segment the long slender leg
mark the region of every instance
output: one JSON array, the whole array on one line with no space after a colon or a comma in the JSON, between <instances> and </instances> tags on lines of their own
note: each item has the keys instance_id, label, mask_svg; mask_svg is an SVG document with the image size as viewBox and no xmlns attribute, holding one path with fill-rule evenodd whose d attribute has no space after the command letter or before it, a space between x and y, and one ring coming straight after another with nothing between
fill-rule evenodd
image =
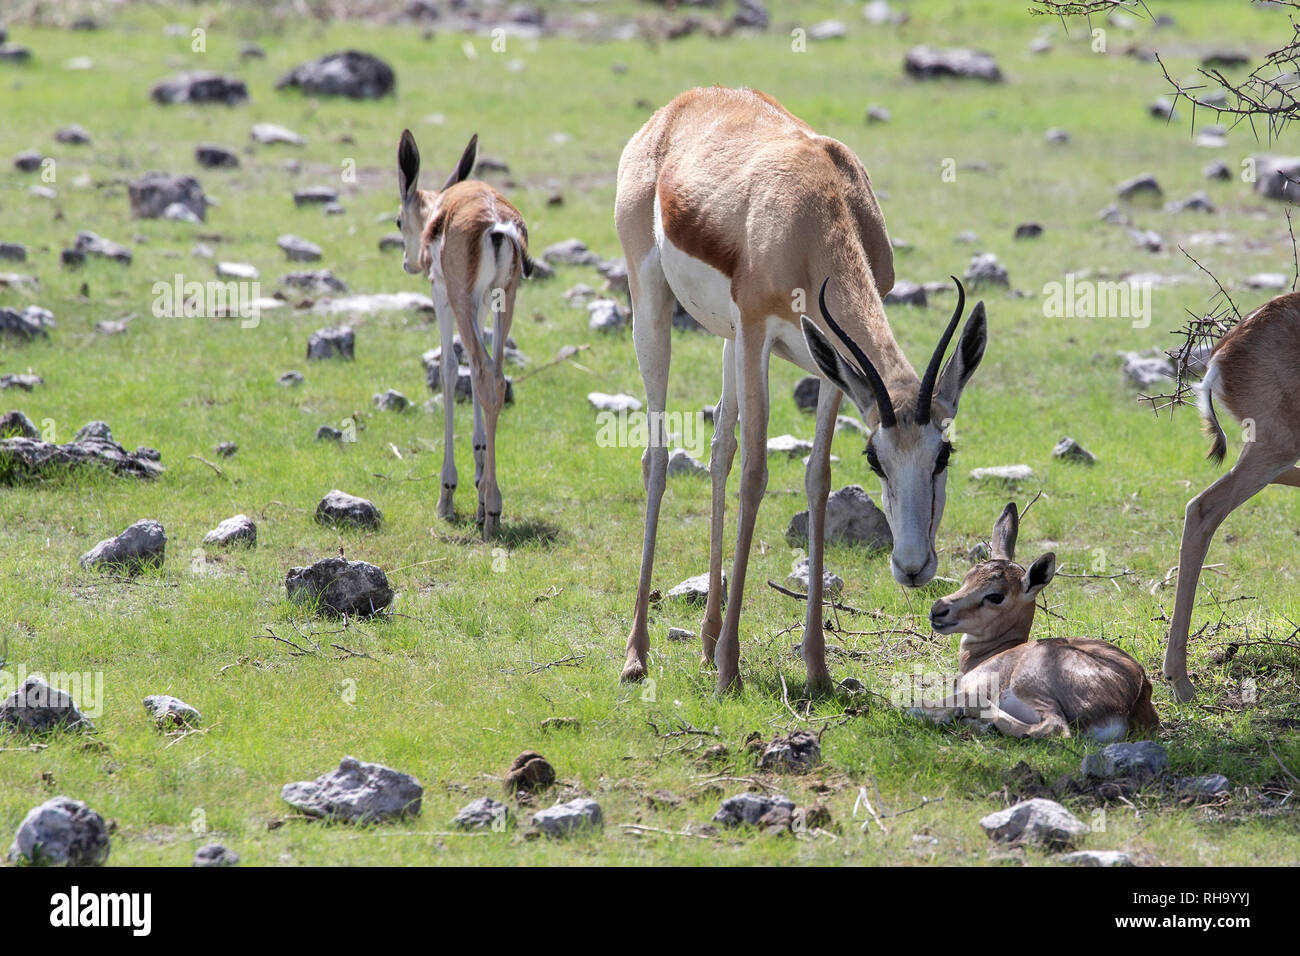
<instances>
[{"instance_id":1,"label":"long slender leg","mask_svg":"<svg viewBox=\"0 0 1300 956\"><path fill-rule=\"evenodd\" d=\"M765 323L758 321L748 326L739 320L735 352L742 445L741 481L736 543L728 603L721 636L715 651L718 673L718 693L740 689L739 660L739 626L748 560L758 508L765 492L768 477L766 444L769 408L768 381L768 365L770 349Z\"/></svg>"},{"instance_id":2,"label":"long slender leg","mask_svg":"<svg viewBox=\"0 0 1300 956\"><path fill-rule=\"evenodd\" d=\"M705 614L701 625L702 649L702 665L713 665L716 642L722 626L722 566L723 536L727 481L737 447L735 431L738 415L733 340L725 340L723 351L723 384L721 396L715 408L709 467L712 484L711 509L709 583Z\"/></svg>"},{"instance_id":3,"label":"long slender leg","mask_svg":"<svg viewBox=\"0 0 1300 956\"><path fill-rule=\"evenodd\" d=\"M454 408L457 365L453 344L455 317L444 292L434 288L434 298L441 343L440 374L444 411L444 455L441 476L441 488L437 510L439 517L446 519L453 519L455 512L453 500L458 480L454 457Z\"/></svg>"},{"instance_id":4,"label":"long slender leg","mask_svg":"<svg viewBox=\"0 0 1300 956\"><path fill-rule=\"evenodd\" d=\"M643 482L647 496L642 558L632 625L627 639L625 665L621 675L623 681L642 679L646 673L646 658L649 650L648 613L658 520L666 479L668 452L664 421L671 350L671 316L673 297L658 261L658 253L652 251L638 270L635 279L629 269L629 280L633 298L633 336L640 370L646 390L649 416L649 442L642 459Z\"/></svg>"},{"instance_id":5,"label":"long slender leg","mask_svg":"<svg viewBox=\"0 0 1300 956\"><path fill-rule=\"evenodd\" d=\"M495 522L490 528L486 518L485 495L490 488L495 488L495 476L488 474L488 450L495 433L496 422L504 396L504 378L483 345L479 330L478 313L483 303L473 289L449 289L449 298L456 316L463 346L469 358L475 414L474 450L476 461L476 483L478 487L478 517L483 522L485 540L495 532ZM499 517L499 491L495 496L495 504Z\"/></svg>"},{"instance_id":6,"label":"long slender leg","mask_svg":"<svg viewBox=\"0 0 1300 956\"><path fill-rule=\"evenodd\" d=\"M484 510L483 538L492 539L498 534L503 506L497 469L496 438L499 415L504 406L506 390L504 370L504 343L508 332L514 297L514 285L510 284L499 290L504 300L494 314L493 327L493 356L489 364L491 376L488 386L492 391L492 400L484 409L486 432L485 462L481 498ZM497 303L497 290L494 290L492 302Z\"/></svg>"},{"instance_id":7,"label":"long slender leg","mask_svg":"<svg viewBox=\"0 0 1300 956\"><path fill-rule=\"evenodd\" d=\"M475 465L475 475L474 480L478 501L476 515L476 521L481 524L484 519L484 512L482 486L487 441L482 398L480 394L481 384L475 367L471 364L471 385L473 412L472 448Z\"/></svg>"},{"instance_id":8,"label":"long slender leg","mask_svg":"<svg viewBox=\"0 0 1300 956\"><path fill-rule=\"evenodd\" d=\"M1166 677L1172 684L1175 698L1183 703L1196 696L1196 689L1187 676L1187 641L1197 585L1201 569L1214 533L1226 517L1240 505L1281 475L1288 478L1295 458L1253 443L1247 443L1234 467L1188 503L1180 549L1178 585L1163 669Z\"/></svg>"},{"instance_id":9,"label":"long slender leg","mask_svg":"<svg viewBox=\"0 0 1300 956\"><path fill-rule=\"evenodd\" d=\"M809 509L809 582L805 630L801 649L807 671L807 679L810 690L826 690L830 685L830 678L826 663L823 627L823 586L825 513L830 486L830 453L836 416L839 410L841 391L824 380L819 390L814 443L806 471L805 485Z\"/></svg>"}]
</instances>

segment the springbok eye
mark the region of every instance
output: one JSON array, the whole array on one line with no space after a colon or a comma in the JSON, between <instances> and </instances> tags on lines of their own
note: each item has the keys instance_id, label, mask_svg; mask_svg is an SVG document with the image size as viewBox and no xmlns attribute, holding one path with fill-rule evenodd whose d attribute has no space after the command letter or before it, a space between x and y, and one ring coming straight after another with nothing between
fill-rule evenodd
<instances>
[{"instance_id":1,"label":"springbok eye","mask_svg":"<svg viewBox=\"0 0 1300 956\"><path fill-rule=\"evenodd\" d=\"M402 227L402 221L400 216L397 216L394 220L396 228L400 230Z\"/></svg>"},{"instance_id":2,"label":"springbok eye","mask_svg":"<svg viewBox=\"0 0 1300 956\"><path fill-rule=\"evenodd\" d=\"M1004 600L1004 594L994 592L987 595L983 598L983 601L989 603L996 605L1000 605Z\"/></svg>"},{"instance_id":3,"label":"springbok eye","mask_svg":"<svg viewBox=\"0 0 1300 956\"><path fill-rule=\"evenodd\" d=\"M883 480L886 476L878 457L873 443L868 443L865 450L869 466L874 473Z\"/></svg>"},{"instance_id":4,"label":"springbok eye","mask_svg":"<svg viewBox=\"0 0 1300 956\"><path fill-rule=\"evenodd\" d=\"M950 458L954 451L954 449L951 443L946 442L942 445L936 460L934 471L934 475L937 476L943 472L948 466Z\"/></svg>"}]
</instances>

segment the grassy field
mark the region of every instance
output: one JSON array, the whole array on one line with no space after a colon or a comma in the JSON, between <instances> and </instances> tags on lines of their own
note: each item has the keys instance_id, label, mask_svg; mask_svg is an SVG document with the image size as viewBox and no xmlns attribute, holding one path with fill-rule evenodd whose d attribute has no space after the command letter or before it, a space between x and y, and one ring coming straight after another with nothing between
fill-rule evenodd
<instances>
[{"instance_id":1,"label":"grassy field","mask_svg":"<svg viewBox=\"0 0 1300 956\"><path fill-rule=\"evenodd\" d=\"M122 444L160 448L167 471L157 482L82 476L0 490L0 622L11 669L103 672L103 713L88 748L79 737L0 747L0 840L55 793L83 799L117 824L111 864L187 864L198 844L218 840L237 850L246 864L1051 863L1051 857L994 850L976 822L1018 791L1012 769L1022 761L1049 781L1077 772L1085 741L1023 742L921 726L887 704L896 677L914 669L955 669L957 639L931 635L925 619L1010 496L1023 503L1042 490L1021 531L1021 557L1055 550L1065 572L1119 574L1114 580L1058 577L1036 635L1111 639L1158 674L1184 504L1219 471L1202 459L1205 443L1190 409L1157 420L1122 378L1116 352L1162 345L1214 288L1176 248L1195 232L1232 233L1227 245L1187 248L1231 288L1240 306L1267 295L1241 288L1256 271L1292 272L1292 248L1281 208L1200 169L1214 157L1235 168L1260 148L1248 130L1230 133L1224 150L1197 148L1184 115L1170 125L1147 116L1164 86L1155 64L1123 54L1130 42L1157 46L1176 75L1190 74L1203 49L1238 45L1259 56L1290 29L1282 14L1211 0L1171 4L1177 25L1109 31L1107 55L1016 2L906 3L911 22L870 27L856 3L782 3L767 34L653 44L557 38L509 40L503 55L483 39L410 28L288 23L233 6L129 7L92 33L12 25L13 38L34 50L30 65L0 64L0 240L24 241L30 261L4 267L37 275L36 292L0 288L0 307L38 302L59 320L48 343L0 344L0 373L33 369L46 383L30 395L10 390L0 404L52 424L61 441L92 419L107 420ZM897 275L916 282L961 275L974 251L996 252L1025 296L987 291L990 344L967 392L941 532L939 581L906 594L891 580L885 555L832 547L827 565L844 577L846 603L881 611L880 619L840 615L845 629L918 631L916 635L828 634L828 642L863 653L831 659L835 679L862 679L879 696L815 700L803 715L801 662L792 653L802 606L762 584L784 579L794 558L783 531L804 505L799 461L772 460L742 625L743 693L717 699L697 646L664 639L668 626L698 628L700 610L664 601L652 611L652 693L617 683L638 572L643 501L638 448L600 448L589 390L642 394L630 334L591 334L562 292L578 282L601 285L592 269L565 268L521 291L513 335L531 361L502 420L503 542L484 545L473 529L436 518L442 413L372 409L370 397L388 387L426 399L420 356L438 331L417 313L358 318L355 363L304 362L307 334L330 321L307 312L270 311L255 329L227 319L155 319L151 286L179 274L210 279L212 263L191 254L196 241L253 264L267 292L294 265L274 246L286 231L320 243L323 263L358 291L421 291L397 254L378 250L396 207L395 150L400 130L416 132L428 179L441 178L477 131L483 154L507 161L534 250L575 235L607 258L621 255L612 223L614 172L622 145L654 109L690 85L751 85L862 157L878 190L892 236L912 244L896 256ZM1202 695L1179 707L1156 679L1160 732L1175 773L1225 772L1233 795L1211 809L1180 806L1153 789L1098 813L1099 798L1083 793L1063 801L1087 821L1104 825L1086 844L1157 865L1286 864L1300 860L1295 808L1269 809L1292 784L1279 763L1300 770L1300 689L1294 649L1249 645L1218 665L1210 655L1228 641L1284 640L1295 619L1300 497L1270 488L1226 521L1209 558L1193 627L1192 670ZM370 656L292 656L266 632L315 627L285 600L286 569L338 552L381 565L398 593L392 616L329 638ZM605 809L602 834L561 842L524 838L524 829L464 837L447 821L469 798L501 795L501 776L520 750L539 749L559 771L560 785L520 814L560 796L594 795ZM367 829L310 824L280 800L280 786L333 768L345 753L415 774L426 787L422 816L407 825ZM1150 328L1126 320L1044 318L1043 284L1073 273L1185 275L1186 283L1156 289ZM370 103L317 100L275 90L283 70L324 52L354 46L384 56L397 69L396 98ZM721 799L748 786L772 788L830 809L827 836L699 835ZM673 479L664 500L655 581L665 589L707 567L708 481ZM1135 209L1138 223L1165 236L1165 252L1138 250L1124 230L1096 219L1119 181L1149 169L1172 198L1210 192L1214 215ZM125 182L146 171L193 172L218 203L203 226L130 219ZM157 517L170 538L162 571L120 581L77 568L77 556L137 519ZM977 46L997 55L1008 81L1003 84L919 83L902 75L903 50L917 42ZM183 68L232 72L248 82L252 102L235 108L156 107L151 84ZM720 387L720 341L674 333L670 411L713 403ZM808 776L758 775L747 735L823 728L824 765ZM319 498L333 487L372 499L384 511L382 531L337 533L312 520ZM925 361L951 306L893 307L889 317L914 365ZM169 692L201 708L205 730L175 741L158 735L141 708L141 697ZM771 435L813 436L790 388L802 373L773 362ZM133 265L91 260L82 270L59 267L59 253L80 229L129 244ZM258 521L260 546L253 552L203 553L202 535L232 513ZM858 437L841 433L833 485L877 489ZM30 147L56 159L55 201L28 194L41 179L8 163ZM1024 462L1040 477L1011 492L967 477L970 468ZM457 409L460 514L473 516L468 406ZM791 28L839 15L845 38L791 51ZM295 208L290 192L314 184L340 189L345 215ZM860 786L893 814L939 800L862 833L852 811ZM249 128L269 120L298 130L305 147L252 146ZM197 170L199 141L236 146L239 170ZM1100 456L1091 469L1053 461L1053 443L1067 433ZM318 424L361 423L355 445L313 439ZM191 53L189 36L164 36L170 22L206 28L206 53ZM54 143L54 130L80 122L95 139L79 148ZM231 439L219 473L193 458ZM588 345L575 361L540 369L564 345ZM135 315L126 334L105 337L96 322ZM578 730L543 733L547 716L577 717ZM698 752L722 742L733 756L704 767ZM867 126L869 104L892 110L892 123ZM1026 220L1043 224L1033 242L1012 239ZM265 60L239 61L238 46L265 46ZM1044 30L1055 48L1041 56L1026 50ZM1050 126L1069 129L1068 145L1044 140ZM65 70L68 58L94 59L91 71ZM683 724L711 734L658 737ZM300 369L299 389L275 381Z\"/></svg>"}]
</instances>

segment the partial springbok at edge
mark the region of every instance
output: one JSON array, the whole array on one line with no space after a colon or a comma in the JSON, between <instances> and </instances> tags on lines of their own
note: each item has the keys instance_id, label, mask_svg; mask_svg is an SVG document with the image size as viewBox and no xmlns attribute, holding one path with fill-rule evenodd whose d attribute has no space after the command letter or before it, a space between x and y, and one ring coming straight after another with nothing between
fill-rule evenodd
<instances>
[{"instance_id":1,"label":"partial springbok at edge","mask_svg":"<svg viewBox=\"0 0 1300 956\"><path fill-rule=\"evenodd\" d=\"M473 447L478 504L477 517L485 540L498 533L502 506L495 449L498 418L505 400L504 349L509 332L520 278L530 274L533 266L527 254L527 229L521 213L489 184L469 179L477 157L477 135L472 136L457 165L438 192L419 189L420 156L414 137L405 129L398 148L398 180L401 205L396 223L404 239L403 267L407 273L426 275L430 280L441 341L440 373L444 410L444 456L437 514L446 519L454 517L453 498L457 483L453 424L457 361L452 338L457 331L469 360L474 414ZM490 355L481 331L480 315L492 314L492 346Z\"/></svg>"},{"instance_id":2,"label":"partial springbok at edge","mask_svg":"<svg viewBox=\"0 0 1300 956\"><path fill-rule=\"evenodd\" d=\"M882 298L894 284L892 247L867 172L846 145L816 132L769 97L756 91L714 87L686 91L656 113L627 144L620 159L615 218L627 262L633 307L633 338L648 400L649 442L641 465L648 500L640 575L622 679L643 678L649 649L648 611L658 518L665 485L668 450L663 417L667 396L674 296L706 329L724 339L722 395L715 409L710 468L712 483L709 588L701 631L704 665L716 661L719 692L739 685L739 622L755 518L767 484L768 364L772 353L836 385L819 390L814 446L804 479L809 508L810 583L802 651L811 688L829 686L822 628L824 515L830 484L829 452L842 390L855 401L872 433L865 451L881 480L883 509L894 537L891 565L895 579L910 588L926 584L938 567L934 541L945 503L946 467L952 446L945 435L961 393L982 358L987 335L983 302L974 307L951 361L939 368L964 307L964 292L922 378L917 376L889 329ZM722 616L722 538L726 483L736 449L737 420L742 434L742 470L736 543L725 622ZM820 322L803 314L803 300L820 288ZM833 333L852 356L846 359L826 336Z\"/></svg>"},{"instance_id":3,"label":"partial springbok at edge","mask_svg":"<svg viewBox=\"0 0 1300 956\"><path fill-rule=\"evenodd\" d=\"M1300 389L1297 378L1300 367L1300 292L1275 297L1242 320L1218 342L1212 352L1200 390L1200 410L1213 443L1208 457L1221 463L1227 450L1227 440L1213 407L1217 398L1247 430L1247 439L1233 468L1188 503L1180 548L1177 592L1164 663L1164 675L1171 682L1176 699L1185 703L1197 694L1187 672L1187 642L1197 583L1213 535L1226 516L1269 484L1300 486Z\"/></svg>"},{"instance_id":4,"label":"partial springbok at edge","mask_svg":"<svg viewBox=\"0 0 1300 956\"><path fill-rule=\"evenodd\" d=\"M1158 717L1151 703L1152 686L1142 666L1119 647L1102 640L1083 638L1029 640L1038 595L1055 575L1055 555L1049 551L1025 569L1013 561L1019 522L1015 503L1007 504L993 530L989 559L968 571L958 591L936 600L930 612L931 627L940 634L962 633L959 655L959 675L953 697L937 711L989 718L1004 735L1023 737L1071 736L1071 727L1098 740L1112 741L1132 731L1150 731L1158 727Z\"/></svg>"}]
</instances>

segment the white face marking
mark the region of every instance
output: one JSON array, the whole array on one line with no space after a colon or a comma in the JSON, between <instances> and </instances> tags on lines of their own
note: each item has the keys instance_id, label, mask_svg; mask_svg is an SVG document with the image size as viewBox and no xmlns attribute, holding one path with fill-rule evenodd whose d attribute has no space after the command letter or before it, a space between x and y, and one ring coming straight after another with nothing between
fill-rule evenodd
<instances>
[{"instance_id":1,"label":"white face marking","mask_svg":"<svg viewBox=\"0 0 1300 956\"><path fill-rule=\"evenodd\" d=\"M885 476L881 478L882 506L894 538L891 560L891 571L896 581L908 587L919 587L932 579L937 569L937 555L934 548L934 535L938 528L946 501L946 469L936 475L934 469L944 440L940 429L932 423L922 427L919 439L900 448L894 429L878 428L870 441Z\"/></svg>"}]
</instances>

